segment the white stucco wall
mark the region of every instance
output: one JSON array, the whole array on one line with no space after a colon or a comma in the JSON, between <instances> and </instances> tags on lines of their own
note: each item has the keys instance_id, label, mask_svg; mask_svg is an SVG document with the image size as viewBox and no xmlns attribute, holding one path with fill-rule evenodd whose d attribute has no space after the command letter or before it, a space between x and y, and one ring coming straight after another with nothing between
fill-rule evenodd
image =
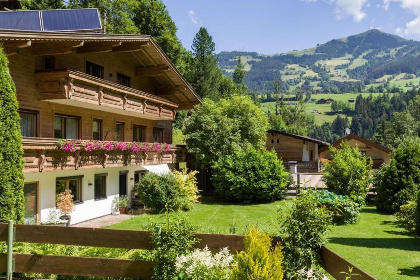
<instances>
[{"instance_id":1,"label":"white stucco wall","mask_svg":"<svg viewBox=\"0 0 420 280\"><path fill-rule=\"evenodd\" d=\"M77 223L106 215L111 214L111 209L113 198L119 194L119 172L128 170L127 179L127 193L129 196L134 186L134 175L135 171L146 170L140 166L126 166L124 167L104 168L77 170L73 170L39 173L29 173L25 174L25 182L38 182L38 198L39 222L46 222L52 218L56 212L56 177L66 177L83 175L81 188L82 202L75 205L75 209L71 214L71 224ZM97 200L94 199L94 175L103 173L108 173L106 181L106 198Z\"/></svg>"}]
</instances>

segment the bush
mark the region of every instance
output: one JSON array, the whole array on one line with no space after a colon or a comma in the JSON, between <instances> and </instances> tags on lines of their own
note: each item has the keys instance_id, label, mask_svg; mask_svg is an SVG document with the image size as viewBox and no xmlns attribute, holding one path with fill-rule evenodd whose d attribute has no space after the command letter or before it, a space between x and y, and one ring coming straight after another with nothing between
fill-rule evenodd
<instances>
[{"instance_id":1,"label":"bush","mask_svg":"<svg viewBox=\"0 0 420 280\"><path fill-rule=\"evenodd\" d=\"M356 198L359 197L365 199L371 182L371 176L372 160L362 155L357 147L352 149L346 141L341 143L339 149L331 146L330 148L332 156L332 160L328 162L324 160L323 164L325 168L323 178L329 190L340 195L345 195Z\"/></svg>"},{"instance_id":2,"label":"bush","mask_svg":"<svg viewBox=\"0 0 420 280\"><path fill-rule=\"evenodd\" d=\"M290 182L290 174L286 172L281 160L278 159L276 154L272 151L262 150L257 150L252 147L248 147L245 151L238 151L233 154L222 157L212 166L213 175L212 178L214 185L217 194L225 198L237 201L250 200L254 202L259 201L271 201L281 198L286 188Z\"/></svg>"},{"instance_id":3,"label":"bush","mask_svg":"<svg viewBox=\"0 0 420 280\"><path fill-rule=\"evenodd\" d=\"M314 267L318 267L320 263L319 249L326 243L326 236L327 230L331 222L331 213L324 207L319 207L318 202L311 192L302 192L294 202L288 214L280 218L280 236L282 240L284 257L283 266L285 273L285 279L299 279L299 271L303 269L305 270Z\"/></svg>"},{"instance_id":4,"label":"bush","mask_svg":"<svg viewBox=\"0 0 420 280\"><path fill-rule=\"evenodd\" d=\"M186 255L177 256L175 265L176 269L177 280L230 280L231 272L230 266L234 263L234 258L229 252L228 247L224 248L218 253L213 256L206 246L203 250L197 249L193 252Z\"/></svg>"},{"instance_id":5,"label":"bush","mask_svg":"<svg viewBox=\"0 0 420 280\"><path fill-rule=\"evenodd\" d=\"M167 213L167 222L162 226L152 225L150 230L154 247L153 256L154 265L153 267L154 273L152 279L173 279L177 276L175 264L178 257L176 256L189 254L192 250L194 244L199 241L193 236L194 228L183 219L177 218L178 217L171 219Z\"/></svg>"},{"instance_id":6,"label":"bush","mask_svg":"<svg viewBox=\"0 0 420 280\"><path fill-rule=\"evenodd\" d=\"M160 211L164 209L173 210L179 210L177 209L187 210L191 208L193 202L195 202L197 197L196 195L198 191L196 186L195 177L194 179L195 173L185 174L181 172L174 174L170 173L162 175L158 175L154 173L148 172L139 183L138 188L139 198L146 206L151 208L156 211Z\"/></svg>"},{"instance_id":7,"label":"bush","mask_svg":"<svg viewBox=\"0 0 420 280\"><path fill-rule=\"evenodd\" d=\"M414 232L416 223L415 221L416 203L411 201L407 204L403 205L400 207L400 211L395 214L399 224L406 229Z\"/></svg>"},{"instance_id":8,"label":"bush","mask_svg":"<svg viewBox=\"0 0 420 280\"><path fill-rule=\"evenodd\" d=\"M23 190L24 186L22 138L20 128L20 120L18 112L18 105L15 86L12 80L9 72L7 59L0 47L0 221L13 220L17 222L23 222L24 214L24 195Z\"/></svg>"},{"instance_id":9,"label":"bush","mask_svg":"<svg viewBox=\"0 0 420 280\"><path fill-rule=\"evenodd\" d=\"M312 193L320 205L326 206L327 210L331 211L333 218L333 222L337 224L355 224L360 213L360 204L359 204L343 195L338 195L329 191L325 190L319 190Z\"/></svg>"},{"instance_id":10,"label":"bush","mask_svg":"<svg viewBox=\"0 0 420 280\"><path fill-rule=\"evenodd\" d=\"M244 242L245 250L238 254L237 258L238 264L233 269L232 278L233 280L252 279L260 279L271 280L283 279L282 260L281 246L276 246L272 249L272 243L270 238L267 234L259 232L256 228L251 228L249 234L245 237Z\"/></svg>"},{"instance_id":11,"label":"bush","mask_svg":"<svg viewBox=\"0 0 420 280\"><path fill-rule=\"evenodd\" d=\"M394 213L399 211L401 206L408 203L407 202L416 200L416 194L420 189L420 139L413 140L412 139L406 141L395 150L393 154L393 157L389 165L383 165L379 171L375 173L374 185L376 186L377 196L375 202L378 210L385 213Z\"/></svg>"}]
</instances>

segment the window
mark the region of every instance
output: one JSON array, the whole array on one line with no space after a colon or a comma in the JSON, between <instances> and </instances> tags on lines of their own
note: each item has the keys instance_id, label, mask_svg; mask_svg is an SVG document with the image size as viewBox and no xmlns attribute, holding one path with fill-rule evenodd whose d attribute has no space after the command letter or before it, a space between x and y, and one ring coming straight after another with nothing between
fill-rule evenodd
<instances>
[{"instance_id":1,"label":"window","mask_svg":"<svg viewBox=\"0 0 420 280\"><path fill-rule=\"evenodd\" d=\"M39 183L36 182L32 183L25 183L24 186L24 192L25 210L25 214L24 218L25 224L29 224L36 223L38 214L38 184Z\"/></svg>"},{"instance_id":2,"label":"window","mask_svg":"<svg viewBox=\"0 0 420 280\"><path fill-rule=\"evenodd\" d=\"M67 139L78 139L79 137L79 122L80 118L79 117L60 115L55 115L54 124L54 138Z\"/></svg>"},{"instance_id":3,"label":"window","mask_svg":"<svg viewBox=\"0 0 420 280\"><path fill-rule=\"evenodd\" d=\"M45 57L44 58L44 70L54 70L55 68L55 57L51 56L47 56Z\"/></svg>"},{"instance_id":4,"label":"window","mask_svg":"<svg viewBox=\"0 0 420 280\"><path fill-rule=\"evenodd\" d=\"M34 111L24 110L19 110L19 114L21 119L20 122L21 132L22 136L27 137L36 137L37 135L37 120L38 112Z\"/></svg>"},{"instance_id":5,"label":"window","mask_svg":"<svg viewBox=\"0 0 420 280\"><path fill-rule=\"evenodd\" d=\"M93 118L92 127L92 139L95 140L102 140L102 120L94 119Z\"/></svg>"},{"instance_id":6,"label":"window","mask_svg":"<svg viewBox=\"0 0 420 280\"><path fill-rule=\"evenodd\" d=\"M131 86L131 77L124 75L120 73L117 73L117 82L122 85L129 87Z\"/></svg>"},{"instance_id":7,"label":"window","mask_svg":"<svg viewBox=\"0 0 420 280\"><path fill-rule=\"evenodd\" d=\"M133 141L138 142L143 142L145 138L145 126L133 125Z\"/></svg>"},{"instance_id":8,"label":"window","mask_svg":"<svg viewBox=\"0 0 420 280\"><path fill-rule=\"evenodd\" d=\"M107 173L103 173L105 174L95 174L94 185L94 197L95 199L99 199L106 198L106 181Z\"/></svg>"},{"instance_id":9,"label":"window","mask_svg":"<svg viewBox=\"0 0 420 280\"><path fill-rule=\"evenodd\" d=\"M116 125L116 141L122 141L123 143L124 139L124 126L125 124L121 122L117 122Z\"/></svg>"},{"instance_id":10,"label":"window","mask_svg":"<svg viewBox=\"0 0 420 280\"><path fill-rule=\"evenodd\" d=\"M153 131L153 141L159 143L164 143L164 139L163 134L164 130L160 128L154 128Z\"/></svg>"},{"instance_id":11,"label":"window","mask_svg":"<svg viewBox=\"0 0 420 280\"><path fill-rule=\"evenodd\" d=\"M67 189L69 189L70 190L72 195L73 195L73 199L75 203L80 202L82 201L81 196L81 192L82 180L83 176L77 176L75 177L65 177L57 178L56 181L56 195L63 192Z\"/></svg>"},{"instance_id":12,"label":"window","mask_svg":"<svg viewBox=\"0 0 420 280\"><path fill-rule=\"evenodd\" d=\"M104 67L94 63L87 61L86 62L86 73L93 76L104 79Z\"/></svg>"},{"instance_id":13,"label":"window","mask_svg":"<svg viewBox=\"0 0 420 280\"><path fill-rule=\"evenodd\" d=\"M137 184L145 174L146 172L147 171L140 170L139 171L135 171L134 176L134 184Z\"/></svg>"}]
</instances>

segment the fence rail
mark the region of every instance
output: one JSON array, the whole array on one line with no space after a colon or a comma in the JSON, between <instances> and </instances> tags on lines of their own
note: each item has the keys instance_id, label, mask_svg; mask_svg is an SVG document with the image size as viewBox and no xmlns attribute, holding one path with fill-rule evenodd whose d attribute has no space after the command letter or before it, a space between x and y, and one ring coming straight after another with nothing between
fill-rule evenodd
<instances>
[{"instance_id":1,"label":"fence rail","mask_svg":"<svg viewBox=\"0 0 420 280\"><path fill-rule=\"evenodd\" d=\"M109 277L139 278L150 279L152 275L153 262L147 261L89 257L77 257L22 254L12 254L15 262L14 272L25 273L58 274L63 275ZM83 246L134 249L152 249L150 232L146 231L121 230L90 228L84 228L53 226L29 225L15 225L16 230L14 242L39 243ZM198 234L194 234L200 241L195 247L200 248L208 247L213 252L218 252L225 247L229 247L230 252L239 252L244 250L244 235L208 234ZM327 248L321 247L321 255L325 270L337 279L345 279L345 275L339 273L343 271L348 271L348 267L354 267L353 272L363 275L363 280L375 280L374 278ZM8 225L0 222L0 241L7 241L8 235ZM6 254L0 254L0 272L6 272ZM274 244L279 241L279 237L273 237Z\"/></svg>"}]
</instances>

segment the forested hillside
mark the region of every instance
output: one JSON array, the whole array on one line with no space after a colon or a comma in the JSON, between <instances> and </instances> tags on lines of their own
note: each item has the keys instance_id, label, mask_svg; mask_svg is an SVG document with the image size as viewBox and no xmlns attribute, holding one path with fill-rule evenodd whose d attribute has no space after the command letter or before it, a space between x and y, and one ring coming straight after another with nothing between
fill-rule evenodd
<instances>
[{"instance_id":1,"label":"forested hillside","mask_svg":"<svg viewBox=\"0 0 420 280\"><path fill-rule=\"evenodd\" d=\"M240 56L247 72L245 82L250 90L262 93L273 91L273 81L281 79L283 91L294 92L300 90L336 93L341 92L356 91L366 87L381 85L385 87L393 86L398 87L400 82L404 80L408 83L420 75L420 42L409 40L374 29L360 34L339 39L335 39L310 49L275 55L263 55L252 52L220 52L219 57L219 65L227 75L231 75L237 63L237 57ZM406 76L397 77L401 72Z\"/></svg>"}]
</instances>

